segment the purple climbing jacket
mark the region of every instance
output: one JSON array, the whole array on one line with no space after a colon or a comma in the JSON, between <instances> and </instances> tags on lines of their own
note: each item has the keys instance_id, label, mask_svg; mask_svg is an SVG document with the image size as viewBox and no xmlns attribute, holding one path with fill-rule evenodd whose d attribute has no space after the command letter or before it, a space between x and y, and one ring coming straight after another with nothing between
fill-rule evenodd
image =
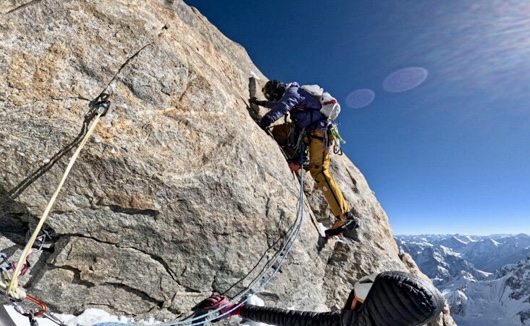
<instances>
[{"instance_id":1,"label":"purple climbing jacket","mask_svg":"<svg viewBox=\"0 0 530 326\"><path fill-rule=\"evenodd\" d=\"M298 129L305 129L307 131L311 131L321 129L325 129L327 126L327 117L320 113L321 105L319 101L306 91L300 88L299 84L295 82L289 84L287 89L281 99L277 102L271 101L267 101L265 106L271 109L262 119L266 119L271 123L279 119L289 112L293 121Z\"/></svg>"}]
</instances>

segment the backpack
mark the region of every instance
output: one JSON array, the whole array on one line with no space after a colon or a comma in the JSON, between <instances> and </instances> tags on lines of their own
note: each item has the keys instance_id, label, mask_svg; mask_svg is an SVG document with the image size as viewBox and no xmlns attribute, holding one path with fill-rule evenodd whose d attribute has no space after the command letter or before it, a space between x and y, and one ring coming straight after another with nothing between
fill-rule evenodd
<instances>
[{"instance_id":1,"label":"backpack","mask_svg":"<svg viewBox=\"0 0 530 326\"><path fill-rule=\"evenodd\" d=\"M324 91L319 85L314 84L312 85L303 85L299 88L309 93L314 97L321 103L321 107L320 112L327 117L331 121L335 120L338 116L341 110L340 105L335 98L330 95L329 93Z\"/></svg>"}]
</instances>

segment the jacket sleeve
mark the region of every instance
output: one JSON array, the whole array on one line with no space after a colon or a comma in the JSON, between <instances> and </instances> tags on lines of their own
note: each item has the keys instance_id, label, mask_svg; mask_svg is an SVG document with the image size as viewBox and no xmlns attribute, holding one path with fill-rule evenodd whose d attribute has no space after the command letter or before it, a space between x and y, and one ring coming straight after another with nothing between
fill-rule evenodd
<instances>
[{"instance_id":1,"label":"jacket sleeve","mask_svg":"<svg viewBox=\"0 0 530 326\"><path fill-rule=\"evenodd\" d=\"M276 308L255 306L251 305L245 305L241 311L241 317L255 321L278 326L347 326L354 325L355 313L352 311L346 311L322 312L324 313L291 310Z\"/></svg>"},{"instance_id":2,"label":"jacket sleeve","mask_svg":"<svg viewBox=\"0 0 530 326\"><path fill-rule=\"evenodd\" d=\"M262 101L264 102L262 106L266 107L270 109L271 109L279 102L273 101Z\"/></svg>"},{"instance_id":3,"label":"jacket sleeve","mask_svg":"<svg viewBox=\"0 0 530 326\"><path fill-rule=\"evenodd\" d=\"M258 322L281 326L411 326L424 325L438 317L443 309L445 302L442 294L435 288L433 284L413 274L397 271L381 272L376 278L368 295L362 305L354 311L348 310L320 313L299 311L246 305L241 308L241 316Z\"/></svg>"},{"instance_id":4,"label":"jacket sleeve","mask_svg":"<svg viewBox=\"0 0 530 326\"><path fill-rule=\"evenodd\" d=\"M300 97L298 94L298 87L294 86L288 88L282 98L277 102L268 102L266 106L272 109L264 116L270 123L274 122L279 119L300 103Z\"/></svg>"},{"instance_id":5,"label":"jacket sleeve","mask_svg":"<svg viewBox=\"0 0 530 326\"><path fill-rule=\"evenodd\" d=\"M431 283L424 280L417 276L407 273L396 271L379 273L366 299L359 309L356 310L356 317L357 321L355 325L362 326L370 325L375 326L396 326L400 325L414 326L423 325L438 317L445 304L443 296Z\"/></svg>"}]
</instances>

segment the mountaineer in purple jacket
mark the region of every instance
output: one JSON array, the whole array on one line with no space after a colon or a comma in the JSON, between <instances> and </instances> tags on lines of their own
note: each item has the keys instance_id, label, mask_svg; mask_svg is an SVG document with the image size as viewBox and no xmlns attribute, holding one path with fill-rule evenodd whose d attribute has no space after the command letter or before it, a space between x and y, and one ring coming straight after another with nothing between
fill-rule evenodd
<instances>
[{"instance_id":1,"label":"mountaineer in purple jacket","mask_svg":"<svg viewBox=\"0 0 530 326\"><path fill-rule=\"evenodd\" d=\"M346 303L344 309L339 311L323 312L300 311L233 303L221 296L217 295L204 300L195 307L196 311L200 313L216 310L221 314L216 320L220 320L232 316L237 316L257 322L281 326L413 326L424 325L438 317L443 309L445 302L441 293L429 282L413 274L397 271L388 271L364 277L357 282Z\"/></svg>"},{"instance_id":2,"label":"mountaineer in purple jacket","mask_svg":"<svg viewBox=\"0 0 530 326\"><path fill-rule=\"evenodd\" d=\"M346 230L353 231L359 227L359 221L352 213L348 204L345 200L342 192L330 171L330 149L333 138L329 128L330 124L326 116L320 112L321 104L319 100L303 89L295 82L286 84L276 80L269 80L262 89L267 101L259 101L253 97L249 102L272 109L259 122L260 127L265 130L273 123L288 113L296 128L297 134L301 134L302 139L309 149L309 170L317 185L324 195L336 220L332 227L325 232L328 237L340 234Z\"/></svg>"}]
</instances>

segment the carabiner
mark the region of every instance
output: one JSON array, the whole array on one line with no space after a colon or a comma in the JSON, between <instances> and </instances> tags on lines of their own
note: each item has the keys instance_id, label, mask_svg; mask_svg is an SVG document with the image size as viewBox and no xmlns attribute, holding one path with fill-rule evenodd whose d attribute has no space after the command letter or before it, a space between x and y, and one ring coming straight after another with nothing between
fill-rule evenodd
<instances>
[{"instance_id":1,"label":"carabiner","mask_svg":"<svg viewBox=\"0 0 530 326\"><path fill-rule=\"evenodd\" d=\"M111 95L106 93L101 93L100 95L89 103L89 108L90 106L91 112L93 110L98 113L101 117L106 115L110 107L110 102L108 99Z\"/></svg>"},{"instance_id":2,"label":"carabiner","mask_svg":"<svg viewBox=\"0 0 530 326\"><path fill-rule=\"evenodd\" d=\"M33 316L38 317L42 316L47 310L47 305L43 302L28 294L26 294L26 299L40 306L40 310L35 313L31 314L32 313L23 313L24 316L29 317L33 315Z\"/></svg>"}]
</instances>

